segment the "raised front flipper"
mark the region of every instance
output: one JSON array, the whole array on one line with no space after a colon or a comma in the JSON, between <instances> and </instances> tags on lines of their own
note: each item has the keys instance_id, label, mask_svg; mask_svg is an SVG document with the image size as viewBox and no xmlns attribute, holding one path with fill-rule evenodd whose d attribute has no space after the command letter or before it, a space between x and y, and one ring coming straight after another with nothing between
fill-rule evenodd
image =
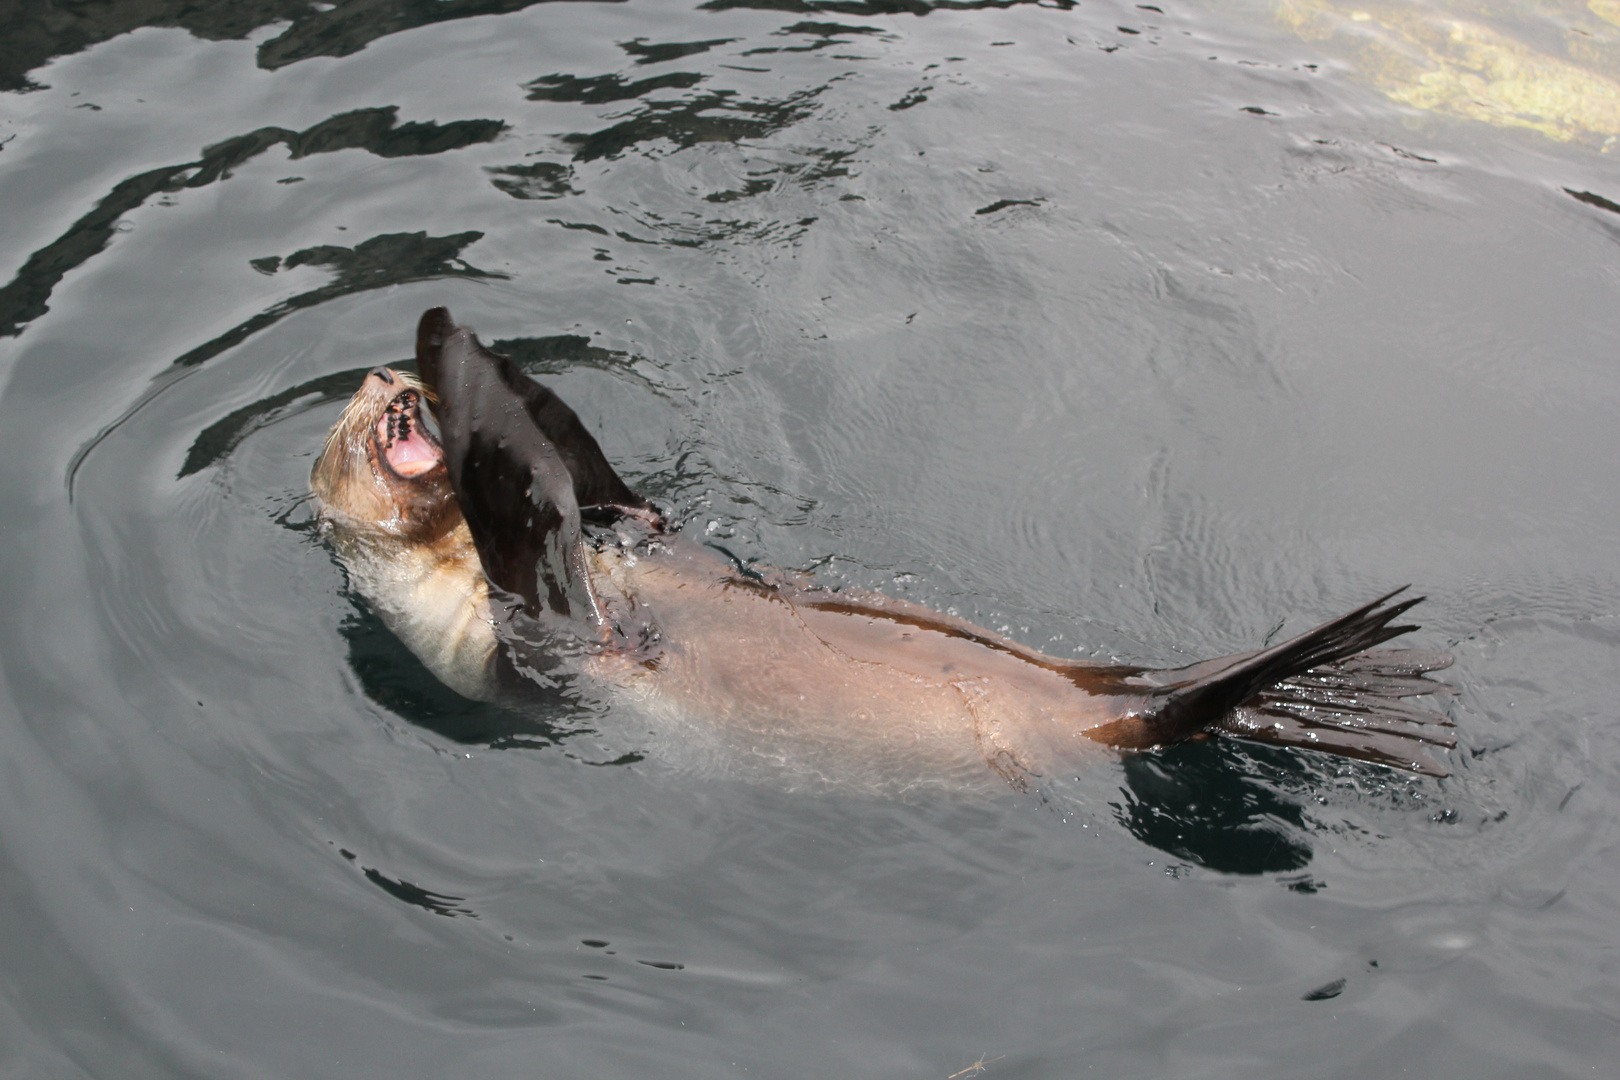
<instances>
[{"instance_id":1,"label":"raised front flipper","mask_svg":"<svg viewBox=\"0 0 1620 1080\"><path fill-rule=\"evenodd\" d=\"M430 308L420 319L417 342L417 358L420 375L429 386L437 388L447 347L457 335L463 335L476 355L486 378L506 388L552 446L569 475L578 509L586 520L609 522L623 515L630 514L657 528L663 523L653 505L629 489L605 457L598 444L571 408L549 389L530 377L509 357L484 348L472 333L456 326L446 308ZM452 358L454 366L463 366L459 350Z\"/></svg>"},{"instance_id":2,"label":"raised front flipper","mask_svg":"<svg viewBox=\"0 0 1620 1080\"><path fill-rule=\"evenodd\" d=\"M531 414L532 389L547 393L505 358L484 348L469 330L455 327L444 308L434 309L422 316L418 336L419 372L437 400L433 403L450 480L491 585L508 595L519 611L535 620L549 614L596 627L601 615L586 571L577 482L568 461L601 457L594 441L580 429L589 448L568 453ZM593 495L602 485L600 474L587 470ZM561 406L576 426L578 418Z\"/></svg>"}]
</instances>

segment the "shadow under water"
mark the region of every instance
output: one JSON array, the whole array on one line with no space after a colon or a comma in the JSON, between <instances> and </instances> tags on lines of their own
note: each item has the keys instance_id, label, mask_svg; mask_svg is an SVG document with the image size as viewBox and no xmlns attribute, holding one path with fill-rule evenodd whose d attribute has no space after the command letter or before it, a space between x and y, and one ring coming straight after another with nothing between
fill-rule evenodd
<instances>
[{"instance_id":1,"label":"shadow under water","mask_svg":"<svg viewBox=\"0 0 1620 1080\"><path fill-rule=\"evenodd\" d=\"M1240 749L1218 740L1208 740L1124 758L1125 801L1114 806L1117 820L1143 843L1201 867L1224 873L1258 875L1299 870L1310 864L1314 851L1304 837L1308 826L1302 805L1280 794L1255 776L1253 757L1268 760L1280 768L1300 769L1288 753L1248 745Z\"/></svg>"},{"instance_id":2,"label":"shadow under water","mask_svg":"<svg viewBox=\"0 0 1620 1080\"><path fill-rule=\"evenodd\" d=\"M540 709L512 710L462 697L438 681L367 608L356 600L354 612L338 628L348 645L350 666L368 698L399 717L454 743L499 749L517 747L539 748L554 746L571 731L546 722Z\"/></svg>"}]
</instances>

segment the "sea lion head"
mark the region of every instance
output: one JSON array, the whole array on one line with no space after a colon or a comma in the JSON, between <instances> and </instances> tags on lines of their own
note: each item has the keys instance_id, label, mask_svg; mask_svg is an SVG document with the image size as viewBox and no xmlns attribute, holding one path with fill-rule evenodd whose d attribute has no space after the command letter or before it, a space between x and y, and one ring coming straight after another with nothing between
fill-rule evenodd
<instances>
[{"instance_id":1,"label":"sea lion head","mask_svg":"<svg viewBox=\"0 0 1620 1080\"><path fill-rule=\"evenodd\" d=\"M459 522L460 514L446 468L440 440L425 426L423 404L430 392L417 377L385 366L370 371L332 428L311 475L311 486L327 517L352 528L370 528L408 540L429 541Z\"/></svg>"}]
</instances>

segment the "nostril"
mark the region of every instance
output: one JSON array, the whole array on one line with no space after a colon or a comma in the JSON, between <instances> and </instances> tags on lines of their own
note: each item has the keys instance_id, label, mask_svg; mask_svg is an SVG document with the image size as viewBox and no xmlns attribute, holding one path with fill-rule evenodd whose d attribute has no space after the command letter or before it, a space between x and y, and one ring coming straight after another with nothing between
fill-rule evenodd
<instances>
[{"instance_id":1,"label":"nostril","mask_svg":"<svg viewBox=\"0 0 1620 1080\"><path fill-rule=\"evenodd\" d=\"M369 377L375 377L384 383L390 385L394 384L394 378L391 372L385 367L378 367L371 370L368 374Z\"/></svg>"}]
</instances>

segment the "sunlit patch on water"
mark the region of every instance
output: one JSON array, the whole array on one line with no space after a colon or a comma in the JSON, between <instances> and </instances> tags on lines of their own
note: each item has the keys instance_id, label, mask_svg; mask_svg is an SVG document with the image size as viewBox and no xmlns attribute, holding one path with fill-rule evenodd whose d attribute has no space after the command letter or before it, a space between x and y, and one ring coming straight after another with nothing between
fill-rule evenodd
<instances>
[{"instance_id":1,"label":"sunlit patch on water","mask_svg":"<svg viewBox=\"0 0 1620 1080\"><path fill-rule=\"evenodd\" d=\"M1356 0L1285 0L1271 9L1276 20L1310 44L1348 62L1356 75L1407 107L1495 125L1535 130L1558 141L1577 141L1606 152L1620 145L1620 5L1611 0L1559 0L1553 3L1476 3L1469 0L1425 0L1419 3L1361 3ZM1246 4L1215 4L1241 10Z\"/></svg>"}]
</instances>

